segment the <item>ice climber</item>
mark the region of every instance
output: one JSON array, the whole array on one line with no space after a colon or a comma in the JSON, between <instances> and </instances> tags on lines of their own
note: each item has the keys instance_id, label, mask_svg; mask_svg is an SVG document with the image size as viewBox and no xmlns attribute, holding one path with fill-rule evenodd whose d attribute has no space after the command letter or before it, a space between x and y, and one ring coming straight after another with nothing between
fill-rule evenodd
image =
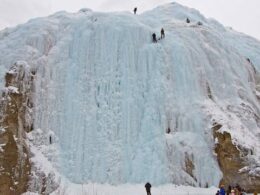
<instances>
[{"instance_id":1,"label":"ice climber","mask_svg":"<svg viewBox=\"0 0 260 195\"><path fill-rule=\"evenodd\" d=\"M53 137L49 136L49 143L52 144L52 138Z\"/></svg>"},{"instance_id":2,"label":"ice climber","mask_svg":"<svg viewBox=\"0 0 260 195\"><path fill-rule=\"evenodd\" d=\"M157 42L156 35L154 32L152 35L153 42L156 43Z\"/></svg>"},{"instance_id":3,"label":"ice climber","mask_svg":"<svg viewBox=\"0 0 260 195\"><path fill-rule=\"evenodd\" d=\"M133 11L134 11L134 13L135 15L137 11L137 7L135 7Z\"/></svg>"},{"instance_id":4,"label":"ice climber","mask_svg":"<svg viewBox=\"0 0 260 195\"><path fill-rule=\"evenodd\" d=\"M151 195L151 187L152 187L150 183L149 182L145 184L145 188L146 188L147 195Z\"/></svg>"},{"instance_id":5,"label":"ice climber","mask_svg":"<svg viewBox=\"0 0 260 195\"><path fill-rule=\"evenodd\" d=\"M165 38L165 35L163 27L161 30L161 39Z\"/></svg>"},{"instance_id":6,"label":"ice climber","mask_svg":"<svg viewBox=\"0 0 260 195\"><path fill-rule=\"evenodd\" d=\"M188 17L186 20L186 23L190 23L190 19Z\"/></svg>"}]
</instances>

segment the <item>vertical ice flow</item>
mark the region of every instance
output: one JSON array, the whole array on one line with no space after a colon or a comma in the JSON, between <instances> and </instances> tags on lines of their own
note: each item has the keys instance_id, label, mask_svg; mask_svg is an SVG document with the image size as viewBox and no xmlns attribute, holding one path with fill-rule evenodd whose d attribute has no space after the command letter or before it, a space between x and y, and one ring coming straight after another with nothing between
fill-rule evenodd
<instances>
[{"instance_id":1,"label":"vertical ice flow","mask_svg":"<svg viewBox=\"0 0 260 195\"><path fill-rule=\"evenodd\" d=\"M259 115L259 104L255 94L253 68L245 59L247 54L254 63L255 68L259 71L260 65L259 53L260 43L245 36L228 30L213 20L207 20L196 11L176 4L169 4L140 15L133 15L129 13L97 13L87 10L72 14L61 12L47 18L33 20L23 26L0 33L0 59L1 69L5 69L16 60L26 60L37 72L35 87L35 129L42 129L46 134L45 144L49 145L47 136L52 132L59 151L58 159L53 163L61 173L75 183L84 183L90 181L102 183L137 183L149 181L155 184L171 183L197 185L217 185L222 176L214 152L214 141L211 129L213 118L232 125L233 112L227 110L228 106L240 108L241 103L245 103ZM242 140L240 135L246 136L250 143L258 144L258 121L241 119L241 131L229 126L232 134L238 141ZM151 33L156 32L158 37L161 27L165 28L166 38L155 44L151 43ZM187 161L192 161L193 168L188 171ZM186 17L191 17L192 24L185 24ZM195 25L197 20L203 22L202 26ZM218 108L219 116L215 112L214 107Z\"/></svg>"}]
</instances>

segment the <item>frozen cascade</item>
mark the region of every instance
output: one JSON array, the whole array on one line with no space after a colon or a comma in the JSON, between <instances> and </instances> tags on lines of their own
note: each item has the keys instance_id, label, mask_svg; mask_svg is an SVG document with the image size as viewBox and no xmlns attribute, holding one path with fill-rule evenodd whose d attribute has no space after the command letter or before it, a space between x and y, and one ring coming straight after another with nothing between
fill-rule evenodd
<instances>
[{"instance_id":1,"label":"frozen cascade","mask_svg":"<svg viewBox=\"0 0 260 195\"><path fill-rule=\"evenodd\" d=\"M137 183L149 181L155 184L171 183L197 185L217 185L222 177L214 151L214 140L211 129L213 114L209 115L205 110L211 109L210 105L215 104L225 120L226 107L230 105L239 107L243 102L255 109L255 113L259 114L260 109L251 78L253 69L246 60L247 54L254 63L256 69L260 70L260 43L253 39L227 29L215 21L204 18L197 11L172 3L157 8L139 15L134 15L128 12L104 13L93 12L87 9L74 14L60 12L47 18L34 19L23 25L13 29L5 29L0 34L0 69L5 70L16 60L26 60L37 72L35 102L35 115L34 129L40 129L46 133L46 139L43 145L49 145L48 135L53 132L53 138L59 152L58 158L52 162L59 171L73 182L78 183L94 182L115 184L122 183ZM254 120L242 121L241 124L248 133L237 133L230 128L237 141L243 140L244 136L259 150L259 128ZM166 32L166 39L161 40L156 44L151 43L151 33L160 31L162 26ZM193 164L192 174L187 172L185 162L188 158ZM191 24L184 23L187 16L193 20ZM203 26L196 25L195 21L201 21ZM209 98L209 89L213 98ZM4 74L0 71L1 80Z\"/></svg>"}]
</instances>

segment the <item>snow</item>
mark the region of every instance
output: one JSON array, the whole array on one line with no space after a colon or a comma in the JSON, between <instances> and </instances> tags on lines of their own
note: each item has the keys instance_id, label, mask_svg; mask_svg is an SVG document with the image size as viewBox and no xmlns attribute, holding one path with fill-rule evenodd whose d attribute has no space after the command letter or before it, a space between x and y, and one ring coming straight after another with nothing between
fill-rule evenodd
<instances>
[{"instance_id":1,"label":"snow","mask_svg":"<svg viewBox=\"0 0 260 195\"><path fill-rule=\"evenodd\" d=\"M212 126L214 122L224 125L220 130L231 133L233 142L254 152L249 158L252 165L248 170L257 173L260 165L260 141L259 126L260 106L257 97L259 83L254 71L260 71L260 42L245 35L226 28L213 19L207 19L197 11L172 2L139 15L126 12L102 13L84 9L76 13L60 12L46 18L34 19L23 25L0 32L0 88L4 88L4 75L15 62L23 61L36 71L35 87L34 130L28 137L34 154L40 153L40 156L33 159L34 163L43 170L49 171L66 178L73 183L141 184L148 181L156 185L172 183L180 185L209 186L217 186L222 176L214 151L215 140L212 134ZM151 36L153 32L159 33L162 26L167 37L156 44L151 43ZM194 167L191 174L187 172L185 162L186 157L192 160ZM120 187L110 193L121 194ZM49 136L53 136L54 144L49 144ZM143 192L143 186L137 186L139 192ZM185 22L187 16L191 21L190 25ZM196 25L200 21L204 25ZM251 64L245 59L250 58ZM170 134L165 133L170 128Z\"/></svg>"},{"instance_id":2,"label":"snow","mask_svg":"<svg viewBox=\"0 0 260 195\"><path fill-rule=\"evenodd\" d=\"M0 152L3 152L4 151L3 148L6 144L0 144Z\"/></svg>"},{"instance_id":3,"label":"snow","mask_svg":"<svg viewBox=\"0 0 260 195\"><path fill-rule=\"evenodd\" d=\"M68 195L76 194L79 195L86 195L84 194L91 195L123 195L121 194L127 195L131 195L135 194L146 195L145 189L143 185L131 185L127 184L118 186L113 186L106 184L100 185L102 184L97 184L93 183L85 185L80 185L68 183L67 182L66 186L62 186L62 187L51 194L52 195L61 195L59 194ZM164 186L154 187L151 188L151 193L153 194L164 195L170 195L174 194L181 195L211 195L216 193L218 189L214 187L208 188L196 188L188 186L165 185ZM28 192L23 194L24 195L35 195L37 194Z\"/></svg>"},{"instance_id":4,"label":"snow","mask_svg":"<svg viewBox=\"0 0 260 195\"><path fill-rule=\"evenodd\" d=\"M27 138L28 138L27 144L31 153L30 164L31 162L31 180L30 180L28 185L29 187L29 191L37 192L41 191L43 183L42 182L44 179L45 191L48 194L54 191L60 185L61 179L62 178L60 174L53 165L53 162L55 162L55 157L57 152L55 147L54 144L53 144L48 147L42 143L46 143L48 139L46 137L40 129L31 132L27 134Z\"/></svg>"},{"instance_id":5,"label":"snow","mask_svg":"<svg viewBox=\"0 0 260 195\"><path fill-rule=\"evenodd\" d=\"M2 127L0 127L0 134L2 134L6 132L6 129Z\"/></svg>"},{"instance_id":6,"label":"snow","mask_svg":"<svg viewBox=\"0 0 260 195\"><path fill-rule=\"evenodd\" d=\"M8 92L12 93L19 94L19 91L17 87L12 86L8 86L7 88Z\"/></svg>"}]
</instances>

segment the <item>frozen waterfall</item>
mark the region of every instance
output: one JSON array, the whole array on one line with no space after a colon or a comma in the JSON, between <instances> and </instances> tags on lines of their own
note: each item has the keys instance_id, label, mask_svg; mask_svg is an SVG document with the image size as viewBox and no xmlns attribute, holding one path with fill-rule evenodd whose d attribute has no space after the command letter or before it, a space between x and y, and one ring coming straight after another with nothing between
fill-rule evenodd
<instances>
[{"instance_id":1,"label":"frozen waterfall","mask_svg":"<svg viewBox=\"0 0 260 195\"><path fill-rule=\"evenodd\" d=\"M250 57L254 63L256 70L260 69L260 43L243 35L230 31L215 21L206 19L196 11L171 3L139 15L134 15L128 12L102 13L86 10L74 14L60 12L47 18L35 19L16 29L8 29L0 33L0 58L1 80L6 69L16 60L24 60L36 70L35 95L35 114L34 129L41 129L45 138L39 145L49 148L49 137L51 135L57 152L56 158L49 158L54 167L74 183L85 183L89 181L101 183L139 183L149 181L155 184L175 183L199 186L218 185L222 175L214 151L214 139L212 133L213 119L225 121L232 120L225 109L230 105L236 107L245 102L259 114L260 108L254 89L253 68L245 58ZM241 133L237 133L231 124L231 132L240 142L245 135L252 145L259 143L257 122L249 119L241 122ZM167 37L155 44L151 40L151 35L154 31L158 35L163 26ZM192 19L190 24L184 23L187 16ZM218 107L218 116L213 115L215 107ZM238 47L247 41L247 47ZM199 20L204 25L196 25ZM246 135L243 130L248 128Z\"/></svg>"}]
</instances>

